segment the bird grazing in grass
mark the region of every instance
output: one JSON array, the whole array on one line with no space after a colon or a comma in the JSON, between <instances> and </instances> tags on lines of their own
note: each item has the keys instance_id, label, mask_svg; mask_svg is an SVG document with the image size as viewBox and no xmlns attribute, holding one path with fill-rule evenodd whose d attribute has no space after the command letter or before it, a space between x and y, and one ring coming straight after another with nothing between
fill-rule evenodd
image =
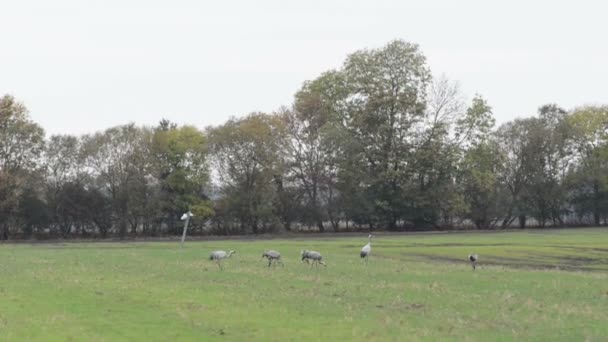
<instances>
[{"instance_id":1,"label":"bird grazing in grass","mask_svg":"<svg viewBox=\"0 0 608 342\"><path fill-rule=\"evenodd\" d=\"M284 266L281 257L280 253L277 251L272 250L268 250L263 253L262 255L263 259L264 257L268 259L268 266L269 268L274 260L275 264L275 266L278 262L282 266Z\"/></svg>"},{"instance_id":2,"label":"bird grazing in grass","mask_svg":"<svg viewBox=\"0 0 608 342\"><path fill-rule=\"evenodd\" d=\"M312 261L311 267L316 264L318 268L318 264L321 264L326 267L326 263L322 261L322 256L319 252L306 250L301 250L302 261L306 261L309 264L311 259Z\"/></svg>"},{"instance_id":3,"label":"bird grazing in grass","mask_svg":"<svg viewBox=\"0 0 608 342\"><path fill-rule=\"evenodd\" d=\"M468 258L471 263L473 270L477 269L476 268L476 263L478 259L478 255L476 254L469 254Z\"/></svg>"},{"instance_id":4,"label":"bird grazing in grass","mask_svg":"<svg viewBox=\"0 0 608 342\"><path fill-rule=\"evenodd\" d=\"M368 237L368 243L361 249L360 256L361 258L365 258L366 262L368 261L369 256L371 253L371 240L373 236L373 235L370 234Z\"/></svg>"},{"instance_id":5,"label":"bird grazing in grass","mask_svg":"<svg viewBox=\"0 0 608 342\"><path fill-rule=\"evenodd\" d=\"M221 264L221 260L232 257L230 256L236 252L232 250L228 252L228 253L222 250L216 250L218 251L213 251L210 255L209 260L215 261L220 269L220 270L224 270Z\"/></svg>"}]
</instances>

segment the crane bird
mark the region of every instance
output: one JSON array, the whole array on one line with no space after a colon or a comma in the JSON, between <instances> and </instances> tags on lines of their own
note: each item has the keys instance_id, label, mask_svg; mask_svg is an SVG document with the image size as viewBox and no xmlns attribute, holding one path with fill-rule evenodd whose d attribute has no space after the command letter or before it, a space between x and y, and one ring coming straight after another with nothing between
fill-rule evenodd
<instances>
[{"instance_id":1,"label":"crane bird","mask_svg":"<svg viewBox=\"0 0 608 342\"><path fill-rule=\"evenodd\" d=\"M476 254L469 254L468 258L471 263L473 270L477 269L476 268L476 263L478 259L478 255Z\"/></svg>"},{"instance_id":2,"label":"crane bird","mask_svg":"<svg viewBox=\"0 0 608 342\"><path fill-rule=\"evenodd\" d=\"M215 261L220 269L220 270L224 270L221 264L221 260L226 259L232 257L230 256L236 252L232 250L231 249L228 253L222 250L212 251L209 257L209 260Z\"/></svg>"},{"instance_id":3,"label":"crane bird","mask_svg":"<svg viewBox=\"0 0 608 342\"><path fill-rule=\"evenodd\" d=\"M311 268L316 262L317 268L319 263L326 267L326 263L322 261L322 256L319 252L315 251L303 250L301 251L302 261L307 261L305 262L310 263L310 260L312 260Z\"/></svg>"},{"instance_id":4,"label":"crane bird","mask_svg":"<svg viewBox=\"0 0 608 342\"><path fill-rule=\"evenodd\" d=\"M284 265L281 259L281 255L278 251L272 250L267 250L269 251L265 251L262 255L262 259L264 257L268 259L268 266L269 268L274 260L276 266L277 262L278 263L282 265L280 266L284 266Z\"/></svg>"},{"instance_id":5,"label":"crane bird","mask_svg":"<svg viewBox=\"0 0 608 342\"><path fill-rule=\"evenodd\" d=\"M371 253L371 240L373 236L371 233L368 237L368 243L361 249L360 256L361 258L365 258L366 262L368 261L369 256Z\"/></svg>"}]
</instances>

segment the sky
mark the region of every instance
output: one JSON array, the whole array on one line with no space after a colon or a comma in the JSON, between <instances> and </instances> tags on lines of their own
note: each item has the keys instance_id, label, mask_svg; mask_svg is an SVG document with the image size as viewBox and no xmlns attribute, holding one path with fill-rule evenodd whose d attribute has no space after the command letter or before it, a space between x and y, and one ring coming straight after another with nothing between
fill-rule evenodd
<instances>
[{"instance_id":1,"label":"sky","mask_svg":"<svg viewBox=\"0 0 608 342\"><path fill-rule=\"evenodd\" d=\"M234 1L171 0L56 0L52 1L2 0L0 10L0 95L11 94L26 105L33 120L41 124L48 134L84 134L131 122L152 126L164 117L180 124L192 124L202 128L256 111L271 112L292 102L294 94L304 82L315 78L325 71L340 67L348 54L364 48L379 48L394 39L403 39L420 45L434 76L442 75L459 82L464 95L469 99L478 92L488 100L499 123L533 115L541 104L556 103L568 110L585 104L608 104L608 24L605 19L608 2L586 0L573 1L407 0L396 1L278 0Z\"/></svg>"}]
</instances>

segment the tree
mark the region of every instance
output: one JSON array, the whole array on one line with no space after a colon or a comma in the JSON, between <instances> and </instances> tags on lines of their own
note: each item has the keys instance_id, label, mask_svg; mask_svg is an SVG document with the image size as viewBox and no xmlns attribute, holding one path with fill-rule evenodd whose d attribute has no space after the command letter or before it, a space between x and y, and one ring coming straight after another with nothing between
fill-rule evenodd
<instances>
[{"instance_id":1,"label":"tree","mask_svg":"<svg viewBox=\"0 0 608 342\"><path fill-rule=\"evenodd\" d=\"M483 229L494 228L504 213L500 205L501 201L501 185L497 176L504 161L496 143L492 141L487 141L475 145L467 151L461 165L461 173L460 180L467 209L463 214L473 222L478 229Z\"/></svg>"},{"instance_id":2,"label":"tree","mask_svg":"<svg viewBox=\"0 0 608 342\"><path fill-rule=\"evenodd\" d=\"M429 86L426 112L420 124L416 128L418 132L413 154L414 174L409 190L416 205L416 209L413 213L413 221L416 226L449 226L453 224L455 218L463 209L463 203L461 194L454 181L456 175L458 162L462 156L462 141L458 141L454 136L457 121L465 115L465 106L460 92L458 83L453 82L443 76L434 80Z\"/></svg>"},{"instance_id":3,"label":"tree","mask_svg":"<svg viewBox=\"0 0 608 342\"><path fill-rule=\"evenodd\" d=\"M175 234L181 233L177 222L183 213L190 210L195 214L195 222L209 216L211 212L211 205L205 192L209 182L208 147L208 141L204 133L195 127L186 125L180 127L164 119L155 129L152 138L152 144L150 152L152 156L152 177L148 184L149 188L156 185L159 187L160 205L164 216L160 220L167 222L171 232Z\"/></svg>"},{"instance_id":4,"label":"tree","mask_svg":"<svg viewBox=\"0 0 608 342\"><path fill-rule=\"evenodd\" d=\"M16 227L24 237L30 237L34 234L38 234L50 225L50 215L43 197L44 189L44 179L43 174L39 169L35 172L31 172L27 174L20 193L16 215Z\"/></svg>"},{"instance_id":5,"label":"tree","mask_svg":"<svg viewBox=\"0 0 608 342\"><path fill-rule=\"evenodd\" d=\"M607 131L608 121L608 106L601 107L585 107L575 110L568 118L568 123L572 129L570 140L577 165L571 170L569 183L573 193L572 202L581 216L591 212L593 219L593 224L599 225L603 216L607 216L608 200L608 135Z\"/></svg>"},{"instance_id":6,"label":"tree","mask_svg":"<svg viewBox=\"0 0 608 342\"><path fill-rule=\"evenodd\" d=\"M286 166L290 176L288 180L297 184L305 198L304 212L309 213L311 221L316 225L321 233L325 230L323 222L328 217L335 231L338 228L337 215L333 209L335 198L336 158L339 147L329 136L335 128L337 117L337 110L336 105L345 97L342 75L337 72L327 72L311 82L306 82L296 95L293 110L286 109L282 111L281 116L285 123L286 130L287 155ZM302 217L307 224L308 217Z\"/></svg>"},{"instance_id":7,"label":"tree","mask_svg":"<svg viewBox=\"0 0 608 342\"><path fill-rule=\"evenodd\" d=\"M112 208L112 223L118 230L119 236L124 237L127 232L130 223L134 232L138 225L141 214L139 204L144 199L136 199L137 196L143 196L142 192L146 185L146 177L150 171L147 149L149 145L148 136L143 129L139 129L133 123L108 129L102 133L97 133L84 139L83 148L86 154L86 164L92 170L96 188L103 194L109 197Z\"/></svg>"},{"instance_id":8,"label":"tree","mask_svg":"<svg viewBox=\"0 0 608 342\"><path fill-rule=\"evenodd\" d=\"M44 147L44 130L29 118L29 114L25 106L17 101L10 95L5 95L0 100L0 234L2 239L8 239L10 225L14 222L18 208L19 200L24 187L24 182L28 174L38 167L40 155Z\"/></svg>"},{"instance_id":9,"label":"tree","mask_svg":"<svg viewBox=\"0 0 608 342\"><path fill-rule=\"evenodd\" d=\"M463 215L472 221L478 229L494 228L503 213L501 209L501 189L502 185L498 177L503 166L504 159L498 144L492 137L492 129L495 122L491 108L481 96L476 96L467 110L465 116L458 120L456 132L457 139L463 139L464 144L467 148L460 164L459 181L467 209Z\"/></svg>"},{"instance_id":10,"label":"tree","mask_svg":"<svg viewBox=\"0 0 608 342\"><path fill-rule=\"evenodd\" d=\"M524 194L530 190L532 166L530 162L535 158L537 146L533 145L530 130L532 127L534 119L519 119L503 124L497 131L497 140L501 152L504 156L504 163L499 176L502 183L504 184L507 195L507 205L505 214L502 224L503 229L510 226L515 219L519 217L519 223L521 228L525 227L526 221L526 217L530 212L529 208L525 205Z\"/></svg>"},{"instance_id":11,"label":"tree","mask_svg":"<svg viewBox=\"0 0 608 342\"><path fill-rule=\"evenodd\" d=\"M65 196L65 192L69 189L80 188L84 187L85 165L81 149L82 148L81 141L78 137L67 135L54 135L47 141L44 156L44 161L46 169L46 186L45 197L52 225L53 231L58 230L63 234L67 234L76 223L74 220L77 217L67 209L69 196ZM84 224L80 226L84 229Z\"/></svg>"},{"instance_id":12,"label":"tree","mask_svg":"<svg viewBox=\"0 0 608 342\"><path fill-rule=\"evenodd\" d=\"M284 174L281 152L285 146L283 123L279 117L258 113L253 113L242 119L231 119L223 125L210 130L210 141L216 169L219 177L225 210L237 218L243 233L250 227L255 235L262 228L272 228L276 219L274 204L276 195L274 184L276 177Z\"/></svg>"},{"instance_id":13,"label":"tree","mask_svg":"<svg viewBox=\"0 0 608 342\"><path fill-rule=\"evenodd\" d=\"M412 208L411 201L405 188L412 176L412 152L416 138L415 125L421 121L425 114L426 90L431 77L424 56L416 45L396 39L380 49L358 51L348 57L342 69L347 95L337 107L340 122L356 144L343 150L352 153L345 159L355 161L350 165L343 165L355 169L347 171L361 181L358 191L367 195L363 197L373 201L365 207L372 207L376 217L390 229L396 229L399 221L406 218L406 214ZM355 176L354 172L361 172L361 176Z\"/></svg>"}]
</instances>

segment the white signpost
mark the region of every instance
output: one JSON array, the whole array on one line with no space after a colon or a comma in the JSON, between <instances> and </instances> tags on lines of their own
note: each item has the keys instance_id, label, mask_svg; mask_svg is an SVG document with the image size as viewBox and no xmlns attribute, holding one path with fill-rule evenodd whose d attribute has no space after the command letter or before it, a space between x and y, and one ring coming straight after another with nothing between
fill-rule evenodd
<instances>
[{"instance_id":1,"label":"white signpost","mask_svg":"<svg viewBox=\"0 0 608 342\"><path fill-rule=\"evenodd\" d=\"M181 241L181 246L179 247L183 248L183 244L184 244L187 232L187 230L190 218L194 215L189 211L188 212L183 214L181 218L182 221L185 221L182 238Z\"/></svg>"}]
</instances>

